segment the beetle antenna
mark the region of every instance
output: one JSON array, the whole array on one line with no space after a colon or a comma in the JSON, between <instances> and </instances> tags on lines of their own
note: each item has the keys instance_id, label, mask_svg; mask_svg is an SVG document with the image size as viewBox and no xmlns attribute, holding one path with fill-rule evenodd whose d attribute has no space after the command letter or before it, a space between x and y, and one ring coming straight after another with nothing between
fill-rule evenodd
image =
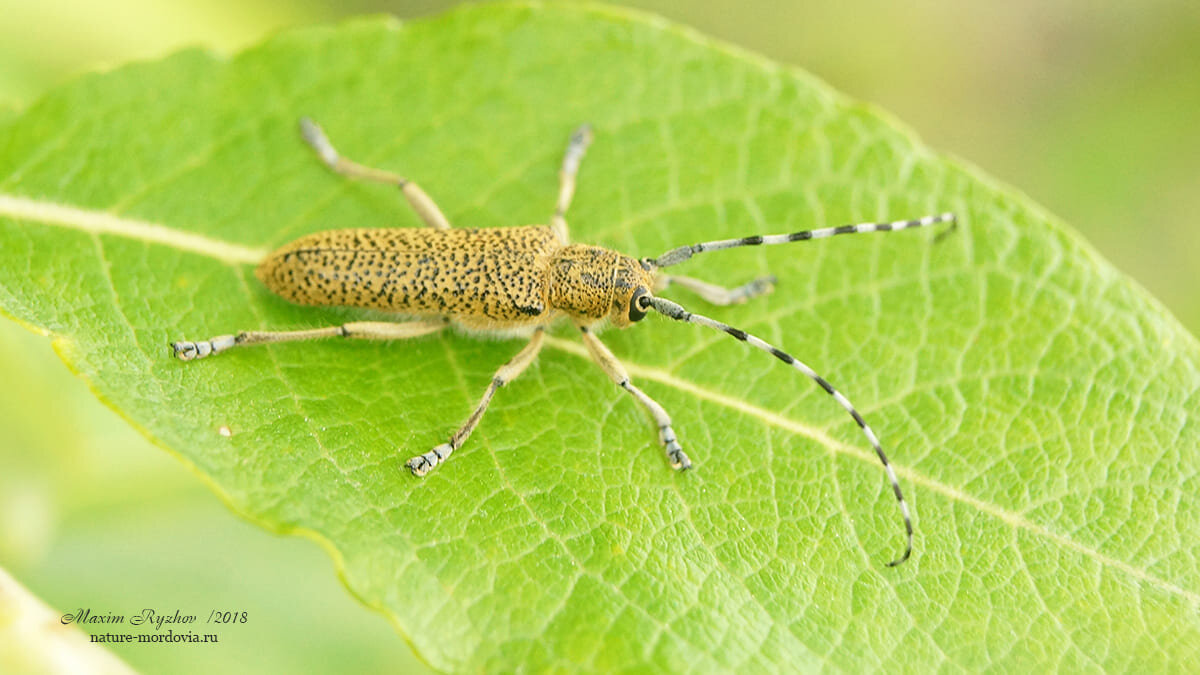
<instances>
[{"instance_id":1,"label":"beetle antenna","mask_svg":"<svg viewBox=\"0 0 1200 675\"><path fill-rule=\"evenodd\" d=\"M906 532L906 548L900 557L886 564L890 567L901 564L910 557L913 546L913 527L908 506L904 498L896 475L875 434L849 400L821 376L799 360L757 337L705 316L692 313L676 303L663 298L644 295L636 299L641 311L653 309L669 318L683 322L701 325L727 334L772 355L801 372L815 382L838 402L851 416L862 430L871 444L884 468L900 508Z\"/></svg>"},{"instance_id":2,"label":"beetle antenna","mask_svg":"<svg viewBox=\"0 0 1200 675\"><path fill-rule=\"evenodd\" d=\"M879 223L864 223L801 231L789 234L752 236L743 238L722 240L700 243L673 249L656 258L645 260L656 267L668 267L684 262L696 254L703 252L748 246L781 244L829 237L842 234L897 231L905 229L923 227L945 222L950 223L950 227L938 236L938 240L956 227L956 216L952 213L944 213L916 219Z\"/></svg>"}]
</instances>

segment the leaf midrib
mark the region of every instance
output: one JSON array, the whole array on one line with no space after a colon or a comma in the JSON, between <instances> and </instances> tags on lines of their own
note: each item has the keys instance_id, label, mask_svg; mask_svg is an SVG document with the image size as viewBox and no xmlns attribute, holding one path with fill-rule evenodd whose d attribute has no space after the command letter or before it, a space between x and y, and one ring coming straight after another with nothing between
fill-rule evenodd
<instances>
[{"instance_id":1,"label":"leaf midrib","mask_svg":"<svg viewBox=\"0 0 1200 675\"><path fill-rule=\"evenodd\" d=\"M174 229L166 225L119 216L106 211L91 210L49 201L0 193L0 216L85 232L93 235L108 234L205 256L230 266L257 264L268 251ZM896 472L905 479L993 517L1013 528L1027 531L1087 557L1170 594L1182 597L1194 605L1200 605L1200 592L1192 591L1158 577L1145 570L1104 554L997 504L985 501L893 461ZM710 390L658 368L622 360L631 375L667 386L758 420L769 426L808 438L835 454L839 453L872 465L878 461L873 454L835 439L822 430L791 419L738 398ZM546 345L564 353L590 360L585 348L577 343L547 336ZM71 340L70 336L55 336L59 340Z\"/></svg>"}]
</instances>

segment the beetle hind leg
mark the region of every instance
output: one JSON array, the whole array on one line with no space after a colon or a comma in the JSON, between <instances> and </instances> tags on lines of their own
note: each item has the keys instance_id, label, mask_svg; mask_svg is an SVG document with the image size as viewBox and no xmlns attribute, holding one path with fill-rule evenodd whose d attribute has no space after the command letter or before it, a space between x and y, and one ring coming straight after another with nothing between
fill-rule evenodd
<instances>
[{"instance_id":1,"label":"beetle hind leg","mask_svg":"<svg viewBox=\"0 0 1200 675\"><path fill-rule=\"evenodd\" d=\"M174 357L183 361L190 361L207 357L235 347L336 337L378 340L396 340L413 338L439 331L446 327L447 322L440 320L428 321L416 321L400 323L370 321L366 322L355 322L321 328L289 331L243 331L233 335L223 335L200 341L178 341L169 343Z\"/></svg>"},{"instance_id":2,"label":"beetle hind leg","mask_svg":"<svg viewBox=\"0 0 1200 675\"><path fill-rule=\"evenodd\" d=\"M524 348L508 362L498 369L476 408L462 425L450 438L448 442L439 445L424 454L413 457L406 462L406 466L418 477L423 476L443 462L466 441L481 419L497 390L520 375L534 360L544 343L544 329L539 327Z\"/></svg>"}]
</instances>

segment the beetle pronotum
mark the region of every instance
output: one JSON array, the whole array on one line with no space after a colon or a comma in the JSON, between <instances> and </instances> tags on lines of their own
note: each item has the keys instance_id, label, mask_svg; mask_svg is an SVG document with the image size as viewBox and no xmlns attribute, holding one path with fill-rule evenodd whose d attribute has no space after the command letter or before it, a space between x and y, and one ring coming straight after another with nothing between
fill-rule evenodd
<instances>
[{"instance_id":1,"label":"beetle pronotum","mask_svg":"<svg viewBox=\"0 0 1200 675\"><path fill-rule=\"evenodd\" d=\"M953 213L885 223L869 223L707 242L675 248L655 258L636 259L601 247L569 243L565 215L574 194L576 173L593 134L585 124L571 136L562 164L557 204L550 225L484 229L454 229L432 199L415 183L393 173L361 165L340 156L318 125L302 118L302 135L329 168L345 176L397 185L428 229L349 229L318 232L296 240L270 254L255 270L258 277L271 291L299 304L362 307L394 312L412 318L404 322L362 321L315 329L287 331L246 331L199 341L172 342L173 356L188 362L238 346L331 337L389 340L413 338L454 326L469 332L521 333L530 339L521 351L498 370L474 410L446 442L406 461L413 474L421 477L451 456L475 429L497 389L514 379L532 363L543 345L545 326L564 315L576 325L592 358L615 383L639 401L651 414L671 466L681 471L692 467L677 438L667 411L634 384L617 358L592 331L606 320L619 328L629 327L653 310L671 319L715 329L770 354L812 379L844 408L863 431L883 465L902 514L906 535L905 552L888 566L902 564L911 555L913 536L911 517L896 476L874 432L846 397L803 362L751 334L689 310L656 294L674 283L717 305L736 304L771 291L775 278L766 276L730 290L687 276L667 275L659 272L704 252L746 246L781 244L843 234L893 231L956 221Z\"/></svg>"}]
</instances>

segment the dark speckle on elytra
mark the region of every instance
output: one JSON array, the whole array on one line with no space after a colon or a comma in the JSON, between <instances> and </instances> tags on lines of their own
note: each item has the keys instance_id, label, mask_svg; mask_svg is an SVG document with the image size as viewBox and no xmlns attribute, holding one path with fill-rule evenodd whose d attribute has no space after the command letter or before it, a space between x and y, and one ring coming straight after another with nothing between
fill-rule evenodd
<instances>
[{"instance_id":1,"label":"dark speckle on elytra","mask_svg":"<svg viewBox=\"0 0 1200 675\"><path fill-rule=\"evenodd\" d=\"M270 255L259 267L256 274L273 292L300 304L362 307L413 314L451 316L464 325L486 328L543 324L554 315L546 310L554 308L585 319L600 319L611 313L617 285L605 270L614 269L622 256L606 249L580 245L563 246L548 226L482 229L356 229L325 231L302 237Z\"/></svg>"}]
</instances>

